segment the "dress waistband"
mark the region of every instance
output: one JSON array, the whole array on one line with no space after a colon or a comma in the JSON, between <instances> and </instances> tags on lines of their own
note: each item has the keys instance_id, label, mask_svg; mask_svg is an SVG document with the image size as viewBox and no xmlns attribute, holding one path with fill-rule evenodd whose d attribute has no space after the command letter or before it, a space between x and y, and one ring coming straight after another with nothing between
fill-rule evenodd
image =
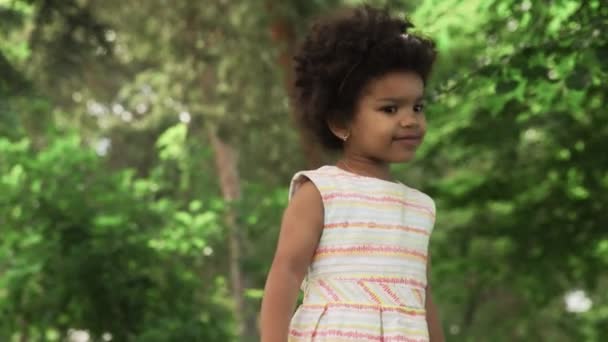
<instances>
[{"instance_id":1,"label":"dress waistband","mask_svg":"<svg viewBox=\"0 0 608 342\"><path fill-rule=\"evenodd\" d=\"M323 305L329 303L348 305L378 306L386 308L400 308L404 307L412 309L424 309L425 305L426 295L425 287L421 282L405 278L344 278L337 277L333 278L321 278L309 279L306 284L304 291L304 303L308 305Z\"/></svg>"}]
</instances>

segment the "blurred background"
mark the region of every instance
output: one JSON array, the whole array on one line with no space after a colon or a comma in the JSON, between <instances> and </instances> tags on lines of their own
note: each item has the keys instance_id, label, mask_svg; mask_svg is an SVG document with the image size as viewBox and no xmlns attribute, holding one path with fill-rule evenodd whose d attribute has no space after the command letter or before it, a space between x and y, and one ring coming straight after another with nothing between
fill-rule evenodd
<instances>
[{"instance_id":1,"label":"blurred background","mask_svg":"<svg viewBox=\"0 0 608 342\"><path fill-rule=\"evenodd\" d=\"M354 0L145 0L0 0L0 341L257 341L256 320L266 275L272 259L289 180L295 172L332 161L295 125L289 101L291 56L313 17L342 6L362 4ZM608 341L608 112L608 4L602 0L575 1L567 0L387 0L367 2L391 8L396 14L408 14L418 31L436 39L441 55L427 91L429 134L414 163L394 167L398 179L435 197L439 215L430 247L433 255L432 284L448 341Z\"/></svg>"}]
</instances>

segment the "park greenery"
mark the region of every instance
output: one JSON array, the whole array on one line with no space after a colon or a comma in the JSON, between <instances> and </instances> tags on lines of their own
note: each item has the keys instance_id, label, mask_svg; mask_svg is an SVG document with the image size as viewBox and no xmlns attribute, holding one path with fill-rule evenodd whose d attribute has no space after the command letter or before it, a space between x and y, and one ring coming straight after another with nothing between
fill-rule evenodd
<instances>
[{"instance_id":1,"label":"park greenery","mask_svg":"<svg viewBox=\"0 0 608 342\"><path fill-rule=\"evenodd\" d=\"M90 341L257 341L257 316L265 279L272 257L290 180L294 172L332 162L306 134L297 129L288 97L291 85L291 57L312 19L337 7L363 4L357 0L171 0L123 1L115 0L0 0L0 341L67 341L77 332L86 332ZM435 39L441 54L427 89L429 133L414 162L394 167L396 178L433 196L439 213L430 246L433 259L431 281L448 341L608 341L608 141L608 6L601 0L379 0L366 2L412 18L417 31Z\"/></svg>"}]
</instances>

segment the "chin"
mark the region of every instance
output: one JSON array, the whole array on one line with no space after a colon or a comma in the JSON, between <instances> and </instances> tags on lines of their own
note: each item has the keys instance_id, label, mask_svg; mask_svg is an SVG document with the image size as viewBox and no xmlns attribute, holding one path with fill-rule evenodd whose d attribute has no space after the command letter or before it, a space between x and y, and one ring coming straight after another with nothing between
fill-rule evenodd
<instances>
[{"instance_id":1,"label":"chin","mask_svg":"<svg viewBox=\"0 0 608 342\"><path fill-rule=\"evenodd\" d=\"M392 157L388 159L392 163L406 163L414 159L415 155L415 150L411 152L401 153L398 155L390 156Z\"/></svg>"}]
</instances>

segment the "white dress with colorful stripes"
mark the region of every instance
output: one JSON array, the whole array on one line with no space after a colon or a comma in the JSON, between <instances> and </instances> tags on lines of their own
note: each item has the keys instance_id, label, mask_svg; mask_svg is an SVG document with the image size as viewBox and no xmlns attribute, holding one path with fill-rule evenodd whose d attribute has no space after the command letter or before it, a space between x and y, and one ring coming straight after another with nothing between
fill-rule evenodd
<instances>
[{"instance_id":1,"label":"white dress with colorful stripes","mask_svg":"<svg viewBox=\"0 0 608 342\"><path fill-rule=\"evenodd\" d=\"M399 183L354 174L333 166L324 166L316 170L298 172L292 180L289 193L290 199L305 179L311 180L321 193L324 209L324 226L318 246L302 286L304 298L291 320L289 336L289 341L396 341L421 342L429 340L425 308L427 249L435 218L435 204L428 195Z\"/></svg>"}]
</instances>

